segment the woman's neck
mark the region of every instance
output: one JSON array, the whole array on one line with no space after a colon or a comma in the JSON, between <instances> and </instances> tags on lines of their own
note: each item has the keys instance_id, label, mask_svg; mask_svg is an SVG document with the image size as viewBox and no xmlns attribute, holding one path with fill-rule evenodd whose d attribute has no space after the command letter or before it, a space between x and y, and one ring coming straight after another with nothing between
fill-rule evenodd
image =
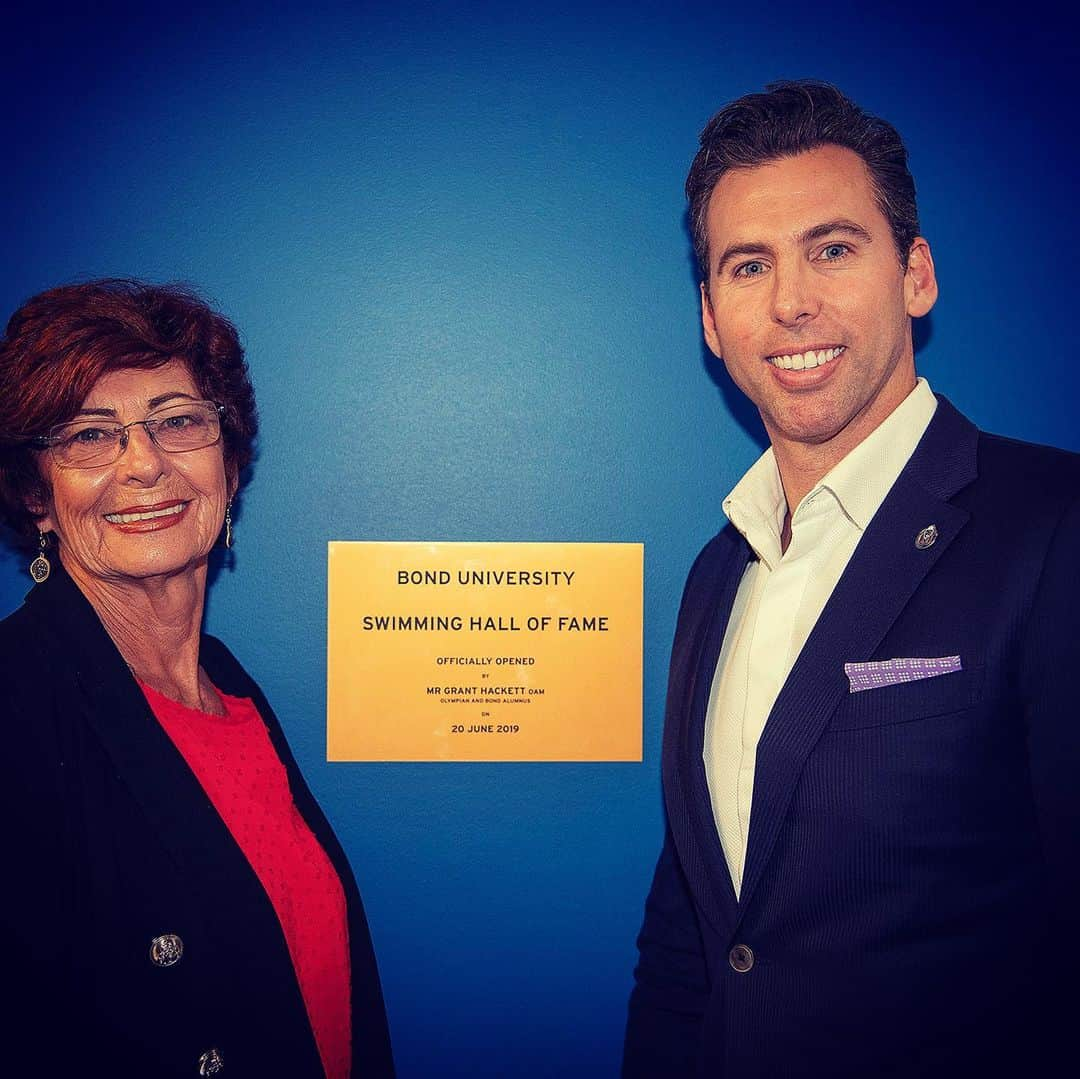
<instances>
[{"instance_id":1,"label":"woman's neck","mask_svg":"<svg viewBox=\"0 0 1080 1079\"><path fill-rule=\"evenodd\" d=\"M222 714L222 705L199 661L200 634L204 607L207 566L204 562L174 574L142 578L100 578L81 571L81 567L65 563L61 549L61 560L77 586L91 604L107 632L135 676L165 696L189 707L216 714Z\"/></svg>"}]
</instances>

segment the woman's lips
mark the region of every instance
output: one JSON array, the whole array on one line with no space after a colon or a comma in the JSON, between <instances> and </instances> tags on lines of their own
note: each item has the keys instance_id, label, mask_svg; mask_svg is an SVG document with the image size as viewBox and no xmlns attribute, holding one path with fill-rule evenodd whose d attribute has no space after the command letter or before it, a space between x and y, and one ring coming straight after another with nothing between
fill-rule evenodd
<instances>
[{"instance_id":1,"label":"woman's lips","mask_svg":"<svg viewBox=\"0 0 1080 1079\"><path fill-rule=\"evenodd\" d=\"M151 531L169 527L179 522L190 502L181 500L176 500L143 507L130 507L104 515L106 521L124 531Z\"/></svg>"}]
</instances>

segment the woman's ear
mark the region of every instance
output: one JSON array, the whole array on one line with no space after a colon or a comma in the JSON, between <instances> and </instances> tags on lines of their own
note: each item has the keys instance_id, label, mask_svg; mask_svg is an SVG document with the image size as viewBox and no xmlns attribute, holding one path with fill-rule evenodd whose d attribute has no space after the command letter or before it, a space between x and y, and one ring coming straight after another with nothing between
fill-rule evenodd
<instances>
[{"instance_id":1,"label":"woman's ear","mask_svg":"<svg viewBox=\"0 0 1080 1079\"><path fill-rule=\"evenodd\" d=\"M34 518L35 525L40 533L53 532L57 529L48 498L34 496L26 500L25 504L27 512Z\"/></svg>"}]
</instances>

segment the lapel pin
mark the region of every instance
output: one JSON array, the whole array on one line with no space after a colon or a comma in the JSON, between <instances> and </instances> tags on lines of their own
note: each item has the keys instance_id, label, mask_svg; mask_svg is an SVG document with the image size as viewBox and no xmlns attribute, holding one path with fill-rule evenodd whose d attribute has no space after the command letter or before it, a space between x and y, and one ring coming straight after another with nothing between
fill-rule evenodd
<instances>
[{"instance_id":1,"label":"lapel pin","mask_svg":"<svg viewBox=\"0 0 1080 1079\"><path fill-rule=\"evenodd\" d=\"M935 524L930 524L920 531L915 539L915 547L920 550L925 550L931 547L936 541L938 537L938 530Z\"/></svg>"}]
</instances>

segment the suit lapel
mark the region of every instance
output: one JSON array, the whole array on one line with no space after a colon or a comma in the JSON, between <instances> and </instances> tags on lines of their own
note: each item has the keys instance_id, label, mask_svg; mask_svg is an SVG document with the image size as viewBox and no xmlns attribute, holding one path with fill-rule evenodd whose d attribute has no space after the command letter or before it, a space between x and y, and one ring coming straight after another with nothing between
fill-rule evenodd
<instances>
[{"instance_id":1,"label":"suit lapel","mask_svg":"<svg viewBox=\"0 0 1080 1079\"><path fill-rule=\"evenodd\" d=\"M702 752L709 692L736 592L752 552L749 546L731 525L727 527L703 553L688 585L672 659L667 710L664 781L670 826L689 882L702 910L717 932L726 937L736 918L737 901L714 821Z\"/></svg>"},{"instance_id":2,"label":"suit lapel","mask_svg":"<svg viewBox=\"0 0 1080 1079\"><path fill-rule=\"evenodd\" d=\"M843 663L869 660L907 602L965 524L969 515L945 501L975 478L976 429L943 398L917 449L867 528L775 702L758 745L746 865L739 909L745 911L771 854L803 767L835 708L849 691ZM916 546L915 537L930 524L937 528L936 540L926 548Z\"/></svg>"}]
</instances>

